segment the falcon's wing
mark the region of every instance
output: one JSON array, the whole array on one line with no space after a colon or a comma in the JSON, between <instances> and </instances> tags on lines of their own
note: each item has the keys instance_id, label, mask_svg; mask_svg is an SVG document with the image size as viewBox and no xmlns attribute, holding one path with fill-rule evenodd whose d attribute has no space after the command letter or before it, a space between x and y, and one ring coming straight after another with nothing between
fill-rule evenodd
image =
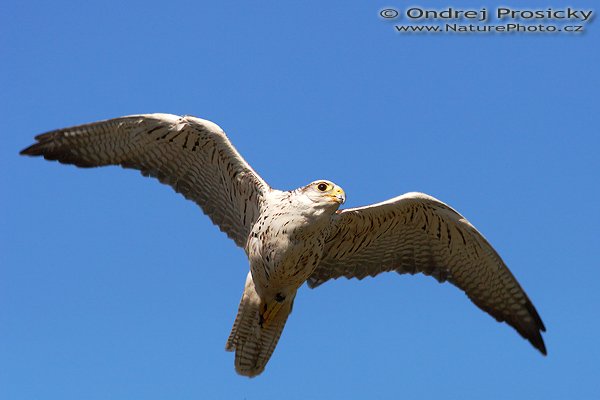
<instances>
[{"instance_id":1,"label":"falcon's wing","mask_svg":"<svg viewBox=\"0 0 600 400\"><path fill-rule=\"evenodd\" d=\"M37 143L21 151L23 155L38 156L82 167L93 167L114 165L141 170L143 175L156 177L163 183L170 185L178 192L197 203L216 225L240 246L244 247L251 227L258 215L264 194L271 189L250 167L231 144L222 129L212 122L189 116L182 117L169 114L148 114L128 116L49 132L36 137Z\"/></svg>"},{"instance_id":2,"label":"falcon's wing","mask_svg":"<svg viewBox=\"0 0 600 400\"><path fill-rule=\"evenodd\" d=\"M449 281L463 290L476 305L499 321L505 321L513 327L544 355L546 350L540 331L546 331L543 322L526 294L497 253L483 236L462 216L450 207L434 198L420 193L408 193L385 202L365 207L343 210L334 216L330 236L326 239L324 257L308 281L309 287L315 287L332 278L344 277L361 279L367 276L374 276L385 271L414 274L419 272L433 276L440 282Z\"/></svg>"}]
</instances>

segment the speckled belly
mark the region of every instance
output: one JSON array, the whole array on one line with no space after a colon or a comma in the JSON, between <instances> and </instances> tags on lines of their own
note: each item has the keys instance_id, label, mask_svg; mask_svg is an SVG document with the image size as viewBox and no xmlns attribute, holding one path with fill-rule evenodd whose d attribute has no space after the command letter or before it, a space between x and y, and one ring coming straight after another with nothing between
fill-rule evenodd
<instances>
[{"instance_id":1,"label":"speckled belly","mask_svg":"<svg viewBox=\"0 0 600 400\"><path fill-rule=\"evenodd\" d=\"M323 240L316 238L310 240L292 241L287 238L279 237L272 240L261 241L259 236L255 241L250 243L249 251L250 266L255 284L265 290L278 290L284 288L296 289L303 284L314 270L321 258L323 246Z\"/></svg>"}]
</instances>

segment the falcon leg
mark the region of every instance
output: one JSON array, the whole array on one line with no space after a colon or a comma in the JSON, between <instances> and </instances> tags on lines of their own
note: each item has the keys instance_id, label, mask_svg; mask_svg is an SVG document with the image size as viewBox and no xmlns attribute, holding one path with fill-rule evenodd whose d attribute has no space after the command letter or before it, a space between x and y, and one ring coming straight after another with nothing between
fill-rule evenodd
<instances>
[{"instance_id":1,"label":"falcon leg","mask_svg":"<svg viewBox=\"0 0 600 400\"><path fill-rule=\"evenodd\" d=\"M260 317L260 322L259 322L262 327L267 327L275 319L277 315L280 311L284 304L285 297L281 302L277 301L263 304L262 311Z\"/></svg>"}]
</instances>

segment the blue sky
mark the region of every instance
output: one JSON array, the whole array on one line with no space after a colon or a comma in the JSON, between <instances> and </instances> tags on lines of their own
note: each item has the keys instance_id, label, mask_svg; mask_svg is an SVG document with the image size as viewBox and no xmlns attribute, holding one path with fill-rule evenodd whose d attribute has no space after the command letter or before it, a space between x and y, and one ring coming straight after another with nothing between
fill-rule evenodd
<instances>
[{"instance_id":1,"label":"blue sky","mask_svg":"<svg viewBox=\"0 0 600 400\"><path fill-rule=\"evenodd\" d=\"M332 398L589 399L600 394L598 328L599 285L598 246L599 147L600 27L597 19L586 25L586 34L537 34L411 35L394 32L394 22L378 18L379 10L392 6L400 10L417 3L337 2L201 2L187 1L73 2L61 1L6 2L0 17L0 76L4 142L0 149L3 224L0 233L0 399L276 399ZM247 161L275 188L292 189L319 178L331 179L346 190L348 207L375 203L409 191L423 191L448 203L465 215L494 245L532 299L549 330L544 336L549 354L544 358L506 324L499 324L477 308L458 289L423 276L386 275L360 282L343 280L328 283L315 290L301 288L283 336L264 374L252 380L235 375L232 354L224 351L248 269L244 253L204 217L197 206L155 181L119 167L85 170L18 156L18 151L32 143L32 136L52 129L124 115L153 112L190 114L218 122ZM428 7L495 8L499 3L487 2L426 3ZM564 2L501 2L519 8L562 8ZM571 2L573 8L593 9L593 2Z\"/></svg>"}]
</instances>

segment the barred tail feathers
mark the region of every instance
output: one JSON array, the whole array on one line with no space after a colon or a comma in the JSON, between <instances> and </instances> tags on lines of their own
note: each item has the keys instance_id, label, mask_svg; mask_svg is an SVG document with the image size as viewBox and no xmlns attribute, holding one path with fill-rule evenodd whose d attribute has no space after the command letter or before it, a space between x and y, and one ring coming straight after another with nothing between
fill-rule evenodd
<instances>
[{"instance_id":1,"label":"barred tail feathers","mask_svg":"<svg viewBox=\"0 0 600 400\"><path fill-rule=\"evenodd\" d=\"M244 291L233 327L226 345L226 351L235 351L235 369L241 375L252 377L256 376L263 372L278 342L292 307L293 299L284 301L276 313L270 315L268 323L264 322L261 308L266 308L256 292L251 274L248 274Z\"/></svg>"}]
</instances>

